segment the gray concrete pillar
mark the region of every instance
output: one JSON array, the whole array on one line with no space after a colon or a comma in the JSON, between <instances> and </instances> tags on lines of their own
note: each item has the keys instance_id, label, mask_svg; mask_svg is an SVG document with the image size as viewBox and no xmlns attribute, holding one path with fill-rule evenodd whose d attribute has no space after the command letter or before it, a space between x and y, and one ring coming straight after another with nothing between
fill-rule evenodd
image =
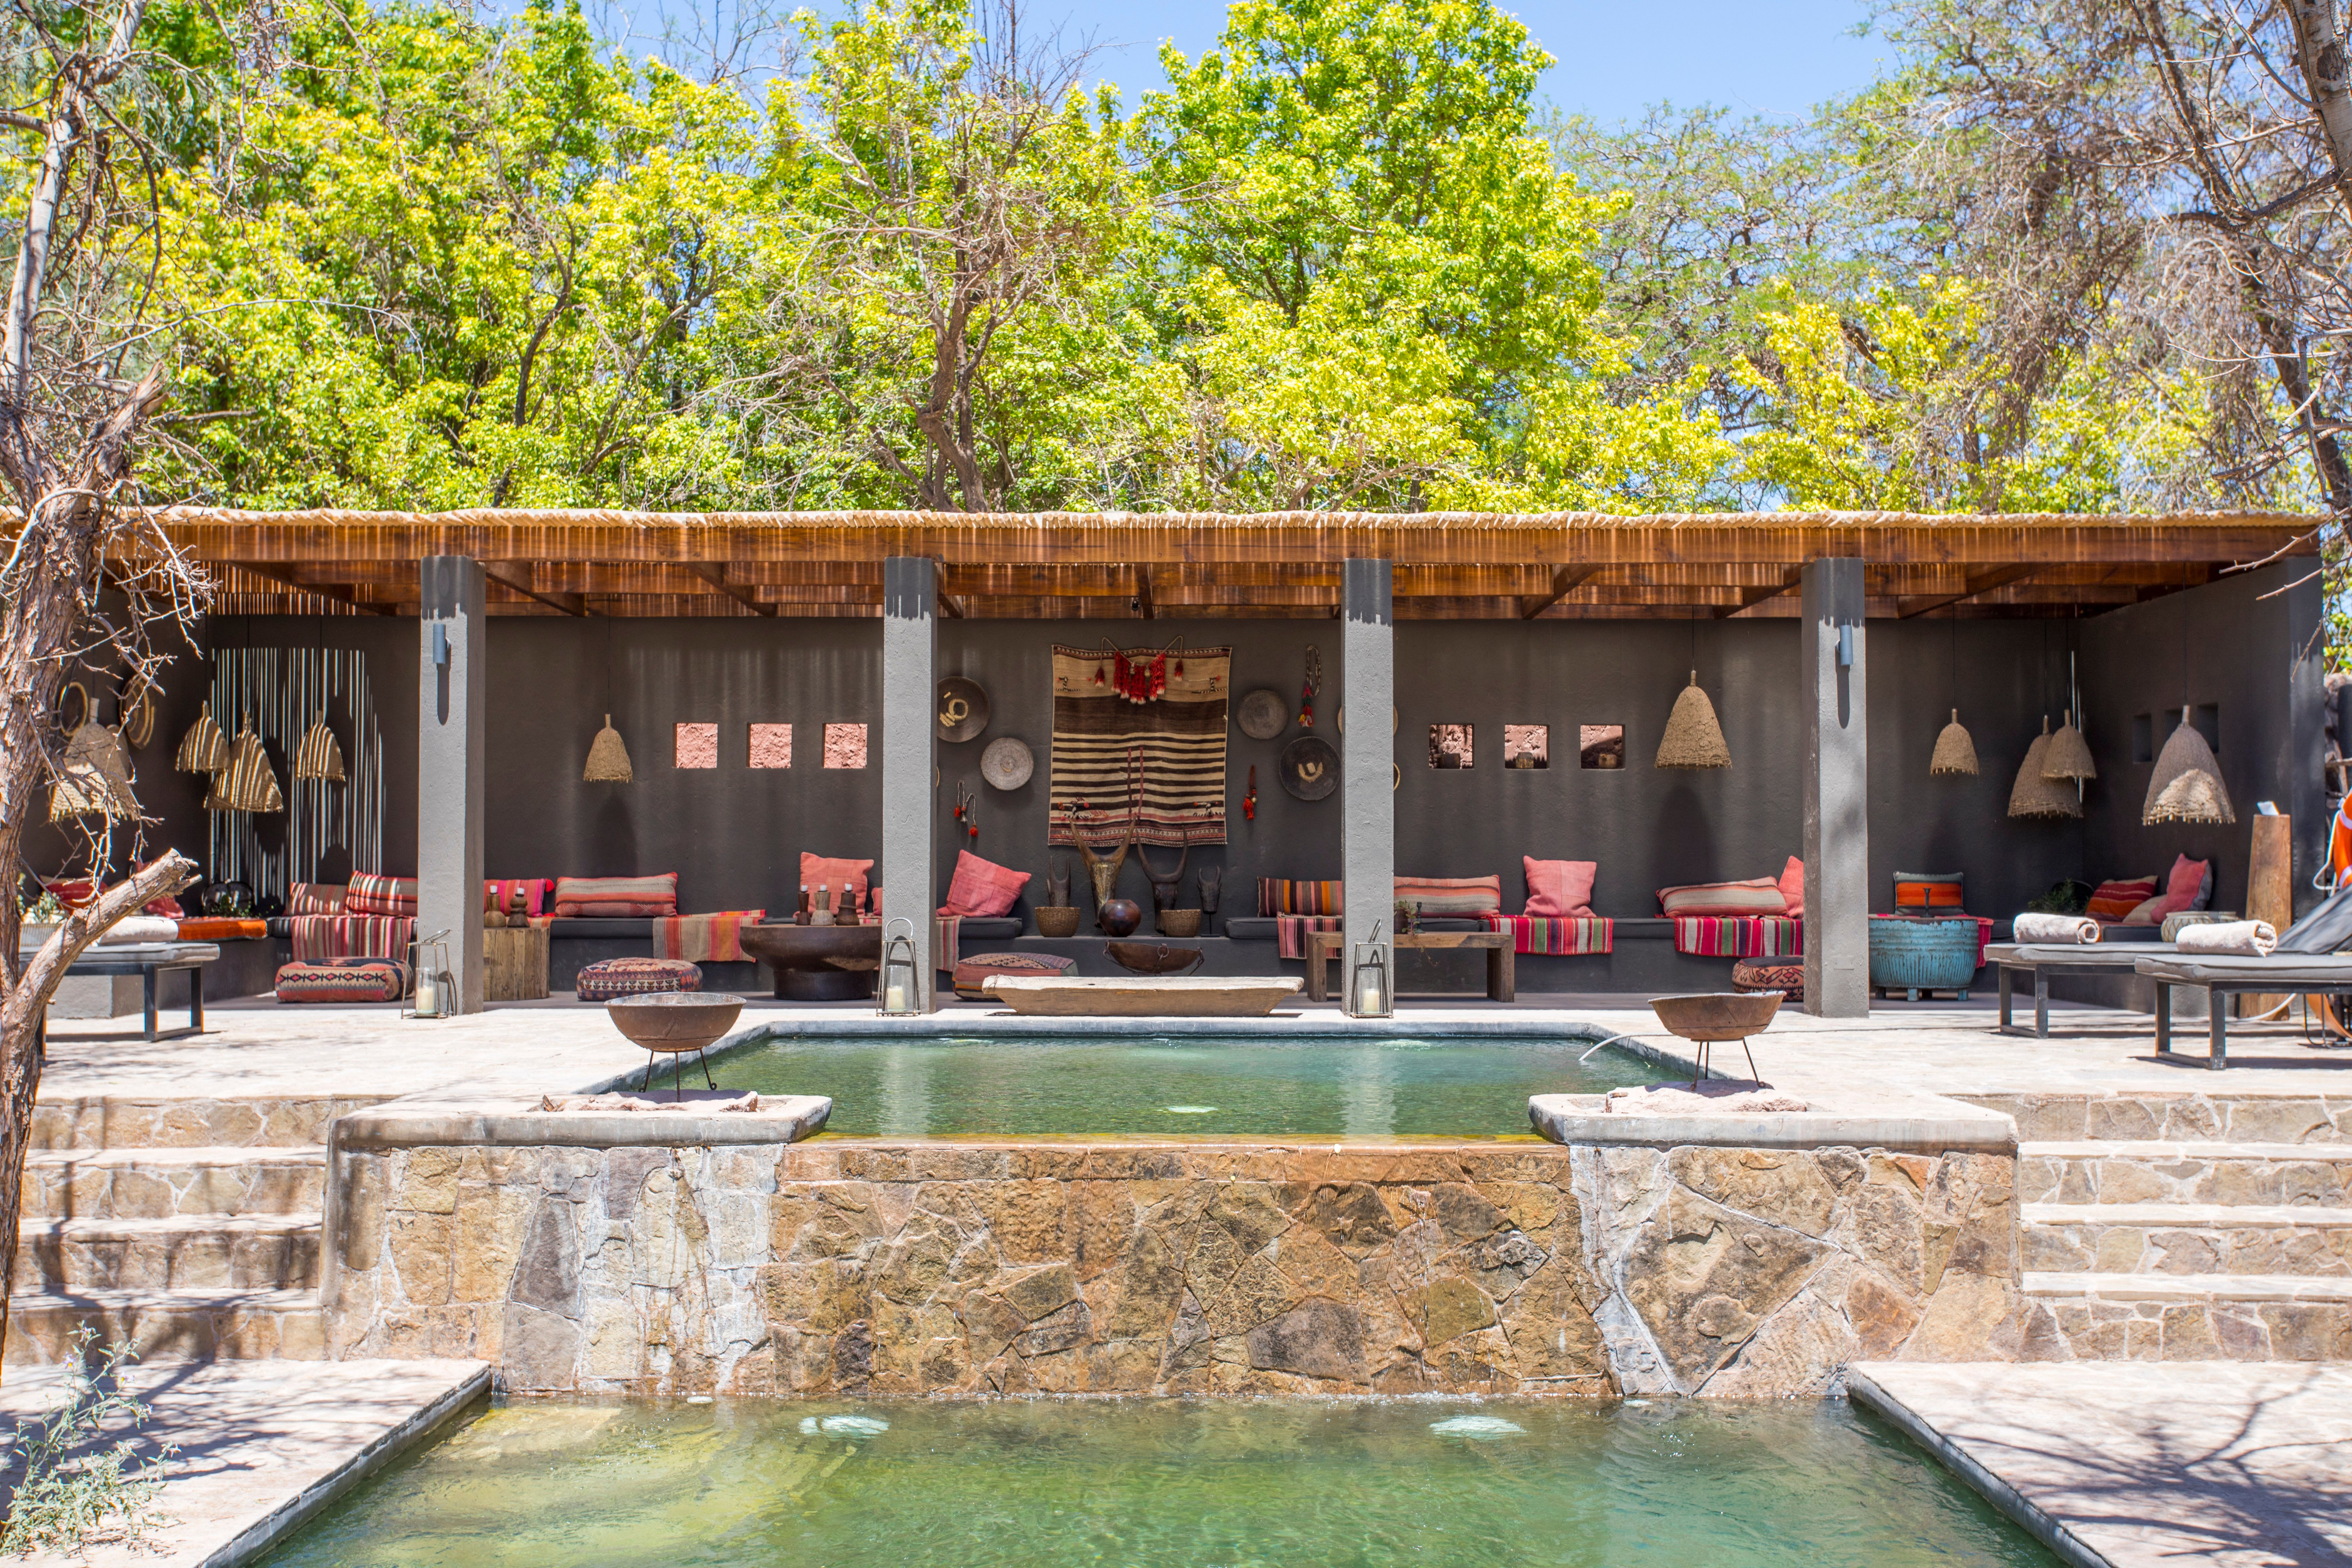
<instances>
[{"instance_id":1,"label":"gray concrete pillar","mask_svg":"<svg viewBox=\"0 0 2352 1568\"><path fill-rule=\"evenodd\" d=\"M1864 562L1853 557L1813 560L1803 568L1801 675L1806 718L1803 804L1806 1011L1822 1017L1866 1017L1869 1008L1869 870Z\"/></svg>"},{"instance_id":2,"label":"gray concrete pillar","mask_svg":"<svg viewBox=\"0 0 2352 1568\"><path fill-rule=\"evenodd\" d=\"M928 1012L936 1006L932 923L938 902L934 861L933 800L937 567L928 557L891 557L885 560L881 744L882 827L880 871L885 927L902 918L912 923L920 1010Z\"/></svg>"},{"instance_id":3,"label":"gray concrete pillar","mask_svg":"<svg viewBox=\"0 0 2352 1568\"><path fill-rule=\"evenodd\" d=\"M1340 735L1344 948L1338 982L1344 986L1356 943L1370 941L1377 921L1393 975L1395 740L1391 721L1394 700L1394 640L1391 563L1387 560L1356 559L1344 562L1339 704L1350 717ZM1343 994L1343 1008L1353 1011L1353 1001Z\"/></svg>"},{"instance_id":4,"label":"gray concrete pillar","mask_svg":"<svg viewBox=\"0 0 2352 1568\"><path fill-rule=\"evenodd\" d=\"M462 556L434 556L420 561L421 617L417 819L418 938L446 931L452 984L440 1003L446 1013L470 1015L483 1009L483 906L487 653L484 571L477 562Z\"/></svg>"}]
</instances>

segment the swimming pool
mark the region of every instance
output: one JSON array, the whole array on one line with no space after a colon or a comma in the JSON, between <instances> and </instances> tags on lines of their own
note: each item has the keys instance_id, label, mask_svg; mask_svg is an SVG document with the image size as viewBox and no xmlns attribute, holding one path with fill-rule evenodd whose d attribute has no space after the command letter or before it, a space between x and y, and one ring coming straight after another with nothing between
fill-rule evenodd
<instances>
[{"instance_id":1,"label":"swimming pool","mask_svg":"<svg viewBox=\"0 0 2352 1568\"><path fill-rule=\"evenodd\" d=\"M1915 1565L2046 1565L2057 1560L1909 1444L1844 1404L1727 1405L1695 1402L1156 1401L571 1403L500 1407L366 1483L265 1560L270 1568L485 1568L555 1563L938 1568L1108 1563L1127 1568L1348 1568L1656 1564L1661 1568L1911 1568Z\"/></svg>"},{"instance_id":2,"label":"swimming pool","mask_svg":"<svg viewBox=\"0 0 2352 1568\"><path fill-rule=\"evenodd\" d=\"M1579 1039L1142 1038L1132 1039L1003 1037L901 1041L870 1038L781 1038L730 1052L717 1066L728 1088L830 1096L835 1102L828 1132L864 1136L1028 1134L1490 1137L1529 1134L1527 1099L1536 1093L1594 1092L1666 1076L1631 1052Z\"/></svg>"}]
</instances>

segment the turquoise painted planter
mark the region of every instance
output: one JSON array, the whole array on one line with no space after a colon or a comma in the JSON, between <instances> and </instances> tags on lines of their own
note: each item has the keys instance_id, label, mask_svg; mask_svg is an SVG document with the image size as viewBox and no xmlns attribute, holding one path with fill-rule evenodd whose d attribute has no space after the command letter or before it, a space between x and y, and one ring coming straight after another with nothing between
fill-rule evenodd
<instances>
[{"instance_id":1,"label":"turquoise painted planter","mask_svg":"<svg viewBox=\"0 0 2352 1568\"><path fill-rule=\"evenodd\" d=\"M1926 991L1955 991L1958 1000L1966 1001L1978 967L1979 923L1972 918L1939 920L1872 918L1870 938L1870 985L1882 994L1902 990L1914 1002Z\"/></svg>"}]
</instances>

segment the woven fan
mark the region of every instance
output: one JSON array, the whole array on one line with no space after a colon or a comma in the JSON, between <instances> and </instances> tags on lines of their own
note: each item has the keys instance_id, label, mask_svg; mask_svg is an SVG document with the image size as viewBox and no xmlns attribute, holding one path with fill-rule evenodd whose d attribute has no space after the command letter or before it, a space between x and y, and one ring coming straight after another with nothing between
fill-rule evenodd
<instances>
[{"instance_id":1,"label":"woven fan","mask_svg":"<svg viewBox=\"0 0 2352 1568\"><path fill-rule=\"evenodd\" d=\"M292 774L296 781L343 781L346 775L340 746L321 714L306 732L297 751Z\"/></svg>"},{"instance_id":2,"label":"woven fan","mask_svg":"<svg viewBox=\"0 0 2352 1568\"><path fill-rule=\"evenodd\" d=\"M2190 721L2190 710L2183 708L2180 721L2158 754L2143 811L2143 825L2151 826L2166 822L2232 824L2235 815L2214 755L2200 731Z\"/></svg>"},{"instance_id":3,"label":"woven fan","mask_svg":"<svg viewBox=\"0 0 2352 1568\"><path fill-rule=\"evenodd\" d=\"M1654 767L1701 770L1730 767L1732 762L1715 710L1692 670L1689 684L1677 697L1655 757Z\"/></svg>"},{"instance_id":4,"label":"woven fan","mask_svg":"<svg viewBox=\"0 0 2352 1568\"><path fill-rule=\"evenodd\" d=\"M633 768L623 737L612 725L609 712L604 717L604 726L594 738L583 773L583 782L634 783Z\"/></svg>"},{"instance_id":5,"label":"woven fan","mask_svg":"<svg viewBox=\"0 0 2352 1568\"><path fill-rule=\"evenodd\" d=\"M2085 740L2070 717L2052 737L2042 763L2043 778L2053 781L2089 780L2097 777L2096 769Z\"/></svg>"},{"instance_id":6,"label":"woven fan","mask_svg":"<svg viewBox=\"0 0 2352 1568\"><path fill-rule=\"evenodd\" d=\"M2044 776L2043 770L2052 738L2045 714L2042 732L2032 741L2018 773L2007 811L2011 818L2075 818L2084 815L2077 791Z\"/></svg>"},{"instance_id":7,"label":"woven fan","mask_svg":"<svg viewBox=\"0 0 2352 1568\"><path fill-rule=\"evenodd\" d=\"M121 704L118 723L119 732L126 742L134 749L143 749L152 740L156 720L156 710L152 686L142 679L135 682L135 695Z\"/></svg>"},{"instance_id":8,"label":"woven fan","mask_svg":"<svg viewBox=\"0 0 2352 1568\"><path fill-rule=\"evenodd\" d=\"M231 747L229 763L214 774L212 788L205 803L205 809L265 814L283 812L284 805L281 790L259 737L252 730L248 721Z\"/></svg>"},{"instance_id":9,"label":"woven fan","mask_svg":"<svg viewBox=\"0 0 2352 1568\"><path fill-rule=\"evenodd\" d=\"M68 740L58 779L52 789L49 820L57 825L85 816L137 816L140 809L131 790L132 778L130 759L118 732L86 717ZM86 715L89 707L87 690L83 692Z\"/></svg>"},{"instance_id":10,"label":"woven fan","mask_svg":"<svg viewBox=\"0 0 2352 1568\"><path fill-rule=\"evenodd\" d=\"M1931 775L1944 776L1976 775L1979 771L1979 760L1970 734L1958 719L1958 710L1953 709L1951 721L1940 732L1933 752L1930 769Z\"/></svg>"},{"instance_id":11,"label":"woven fan","mask_svg":"<svg viewBox=\"0 0 2352 1568\"><path fill-rule=\"evenodd\" d=\"M199 718L184 737L176 752L175 770L187 773L214 773L227 765L230 760L230 746L226 737L211 715L208 701L202 706Z\"/></svg>"}]
</instances>

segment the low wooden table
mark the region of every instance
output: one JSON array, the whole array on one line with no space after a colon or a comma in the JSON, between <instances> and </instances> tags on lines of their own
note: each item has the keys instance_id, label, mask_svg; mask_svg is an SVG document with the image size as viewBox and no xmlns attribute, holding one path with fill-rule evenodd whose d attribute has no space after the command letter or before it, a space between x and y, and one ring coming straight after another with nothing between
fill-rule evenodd
<instances>
[{"instance_id":1,"label":"low wooden table","mask_svg":"<svg viewBox=\"0 0 2352 1568\"><path fill-rule=\"evenodd\" d=\"M488 927L484 929L484 1000L504 1002L543 999L550 994L550 929L544 926Z\"/></svg>"},{"instance_id":2,"label":"low wooden table","mask_svg":"<svg viewBox=\"0 0 2352 1568\"><path fill-rule=\"evenodd\" d=\"M1434 931L1395 935L1392 942L1394 948L1409 950L1484 950L1486 956L1486 996L1495 1002L1515 1001L1515 941L1510 931ZM1344 931L1318 931L1307 933L1309 942L1306 988L1310 1001L1321 1002L1328 999L1328 963L1342 950Z\"/></svg>"}]
</instances>

